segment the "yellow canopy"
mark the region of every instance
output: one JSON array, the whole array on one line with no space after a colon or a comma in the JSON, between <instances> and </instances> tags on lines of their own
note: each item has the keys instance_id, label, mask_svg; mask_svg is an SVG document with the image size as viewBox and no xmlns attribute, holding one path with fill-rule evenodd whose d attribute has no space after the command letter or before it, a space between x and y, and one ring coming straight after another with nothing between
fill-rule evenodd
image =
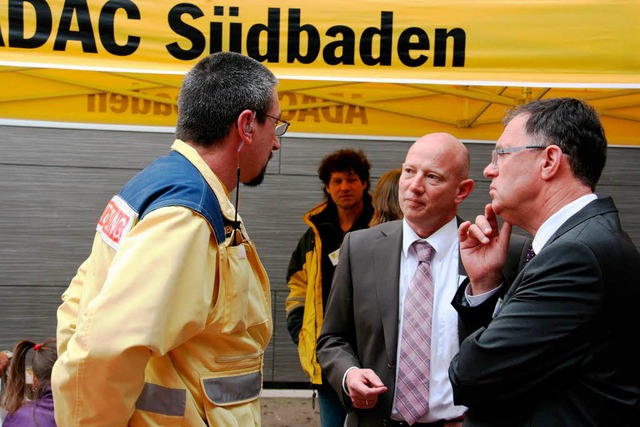
<instances>
[{"instance_id":1,"label":"yellow canopy","mask_svg":"<svg viewBox=\"0 0 640 427\"><path fill-rule=\"evenodd\" d=\"M534 99L569 95L587 100L600 111L610 144L639 145L640 123L640 3L636 1L603 1L569 0L421 1L327 0L320 2L278 1L276 5L254 0L232 1L113 1L67 2L60 0L14 0L0 8L0 67L2 87L0 94L0 119L172 127L176 120L175 102L183 74L209 52L234 49L264 62L279 78L283 118L292 122L292 132L397 137L416 137L432 131L447 131L463 139L495 140L502 130L500 122L506 108Z\"/></svg>"}]
</instances>

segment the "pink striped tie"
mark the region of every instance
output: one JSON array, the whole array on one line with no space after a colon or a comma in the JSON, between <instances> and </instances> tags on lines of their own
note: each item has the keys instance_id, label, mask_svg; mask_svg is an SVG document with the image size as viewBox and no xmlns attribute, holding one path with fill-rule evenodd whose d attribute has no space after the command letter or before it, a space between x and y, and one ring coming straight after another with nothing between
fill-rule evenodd
<instances>
[{"instance_id":1,"label":"pink striped tie","mask_svg":"<svg viewBox=\"0 0 640 427\"><path fill-rule=\"evenodd\" d=\"M429 411L428 399L429 395L430 359L430 349L433 303L433 284L430 263L435 252L427 242L421 241L413 242L418 258L418 266L409 286L404 302L401 342L396 400L396 408L399 414L410 426Z\"/></svg>"}]
</instances>

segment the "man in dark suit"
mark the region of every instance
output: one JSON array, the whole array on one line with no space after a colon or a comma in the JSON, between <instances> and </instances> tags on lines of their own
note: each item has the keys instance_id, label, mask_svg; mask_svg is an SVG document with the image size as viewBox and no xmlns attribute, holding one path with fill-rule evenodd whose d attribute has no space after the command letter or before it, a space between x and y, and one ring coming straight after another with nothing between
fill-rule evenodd
<instances>
[{"instance_id":1,"label":"man in dark suit","mask_svg":"<svg viewBox=\"0 0 640 427\"><path fill-rule=\"evenodd\" d=\"M404 297L418 262L414 242L426 241L436 250L431 265L434 288L433 311L431 333L431 356L429 382L429 396L419 396L418 400L428 401L430 409L417 417L417 425L454 426L462 424L460 419L467 409L463 406L454 406L452 392L447 373L450 360L458 350L460 334L464 335L451 301L459 285L466 276L459 259L457 228L461 220L457 216L458 207L474 189L474 182L469 177L469 154L461 142L449 134L438 133L427 135L417 140L408 151L399 184L399 200L405 219L383 223L373 228L347 233L342 245L317 349L318 359L330 384L338 391L344 405L350 412L347 419L347 426L408 426L397 409L396 382L401 335L400 330L404 304ZM526 251L525 239L513 237L518 243L511 244L512 255L505 267L505 285L515 277L520 259ZM506 285L470 302L474 311L491 312Z\"/></svg>"},{"instance_id":2,"label":"man in dark suit","mask_svg":"<svg viewBox=\"0 0 640 427\"><path fill-rule=\"evenodd\" d=\"M491 179L490 190L492 201L474 223L464 222L459 229L461 256L470 280L469 293L482 293L495 284L512 224L531 232L535 255L517 277L486 328L479 319L465 318L464 301L456 300L462 318L469 330L478 329L461 344L459 353L452 361L449 371L456 404L469 406L464 425L472 427L567 426L640 426L640 352L633 342L640 324L640 254L621 226L616 207L611 198L600 198L593 193L605 164L607 143L597 112L586 103L570 98L557 98L531 102L514 110L504 118L506 126L492 154L492 161L484 170L485 176ZM505 219L502 228L498 228L496 214Z\"/></svg>"}]
</instances>

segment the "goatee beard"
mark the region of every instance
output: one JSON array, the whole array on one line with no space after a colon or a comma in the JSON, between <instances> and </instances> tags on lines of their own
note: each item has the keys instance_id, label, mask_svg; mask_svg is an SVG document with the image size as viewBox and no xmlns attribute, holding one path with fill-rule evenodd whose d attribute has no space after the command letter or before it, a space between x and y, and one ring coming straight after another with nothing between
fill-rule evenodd
<instances>
[{"instance_id":1,"label":"goatee beard","mask_svg":"<svg viewBox=\"0 0 640 427\"><path fill-rule=\"evenodd\" d=\"M243 184L250 187L254 187L257 186L263 182L266 172L266 165L265 168L255 177L251 180L247 182L244 182Z\"/></svg>"},{"instance_id":2,"label":"goatee beard","mask_svg":"<svg viewBox=\"0 0 640 427\"><path fill-rule=\"evenodd\" d=\"M244 185L248 186L253 187L257 186L262 183L265 177L266 172L268 163L272 159L273 155L273 152L270 152L268 159L263 168L261 172L255 177L249 181L247 182L243 182Z\"/></svg>"}]
</instances>

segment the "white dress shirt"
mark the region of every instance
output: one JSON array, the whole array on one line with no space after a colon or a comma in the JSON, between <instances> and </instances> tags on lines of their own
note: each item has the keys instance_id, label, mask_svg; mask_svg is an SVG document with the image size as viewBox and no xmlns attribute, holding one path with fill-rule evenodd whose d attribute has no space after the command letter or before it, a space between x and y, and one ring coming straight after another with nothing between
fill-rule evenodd
<instances>
[{"instance_id":1,"label":"white dress shirt","mask_svg":"<svg viewBox=\"0 0 640 427\"><path fill-rule=\"evenodd\" d=\"M466 407L453 405L453 394L448 375L449 364L453 357L459 350L458 327L458 315L451 303L458 286L467 276L459 276L459 247L456 217L426 239L421 239L403 219L403 237L400 272L399 295L400 302L398 331L402 331L403 302L412 277L417 268L418 263L415 249L410 245L417 240L425 240L434 248L436 252L431 264L434 287L434 297L431 342L431 368L430 375L429 412L417 422L426 423L457 418L464 414ZM395 406L395 395L392 418L399 419ZM398 360L402 336L399 332L398 341Z\"/></svg>"},{"instance_id":2,"label":"white dress shirt","mask_svg":"<svg viewBox=\"0 0 640 427\"><path fill-rule=\"evenodd\" d=\"M598 197L592 193L581 197L566 205L546 220L537 231L532 243L533 250L537 255L543 247L554 233L572 216L582 209L588 204Z\"/></svg>"}]
</instances>

